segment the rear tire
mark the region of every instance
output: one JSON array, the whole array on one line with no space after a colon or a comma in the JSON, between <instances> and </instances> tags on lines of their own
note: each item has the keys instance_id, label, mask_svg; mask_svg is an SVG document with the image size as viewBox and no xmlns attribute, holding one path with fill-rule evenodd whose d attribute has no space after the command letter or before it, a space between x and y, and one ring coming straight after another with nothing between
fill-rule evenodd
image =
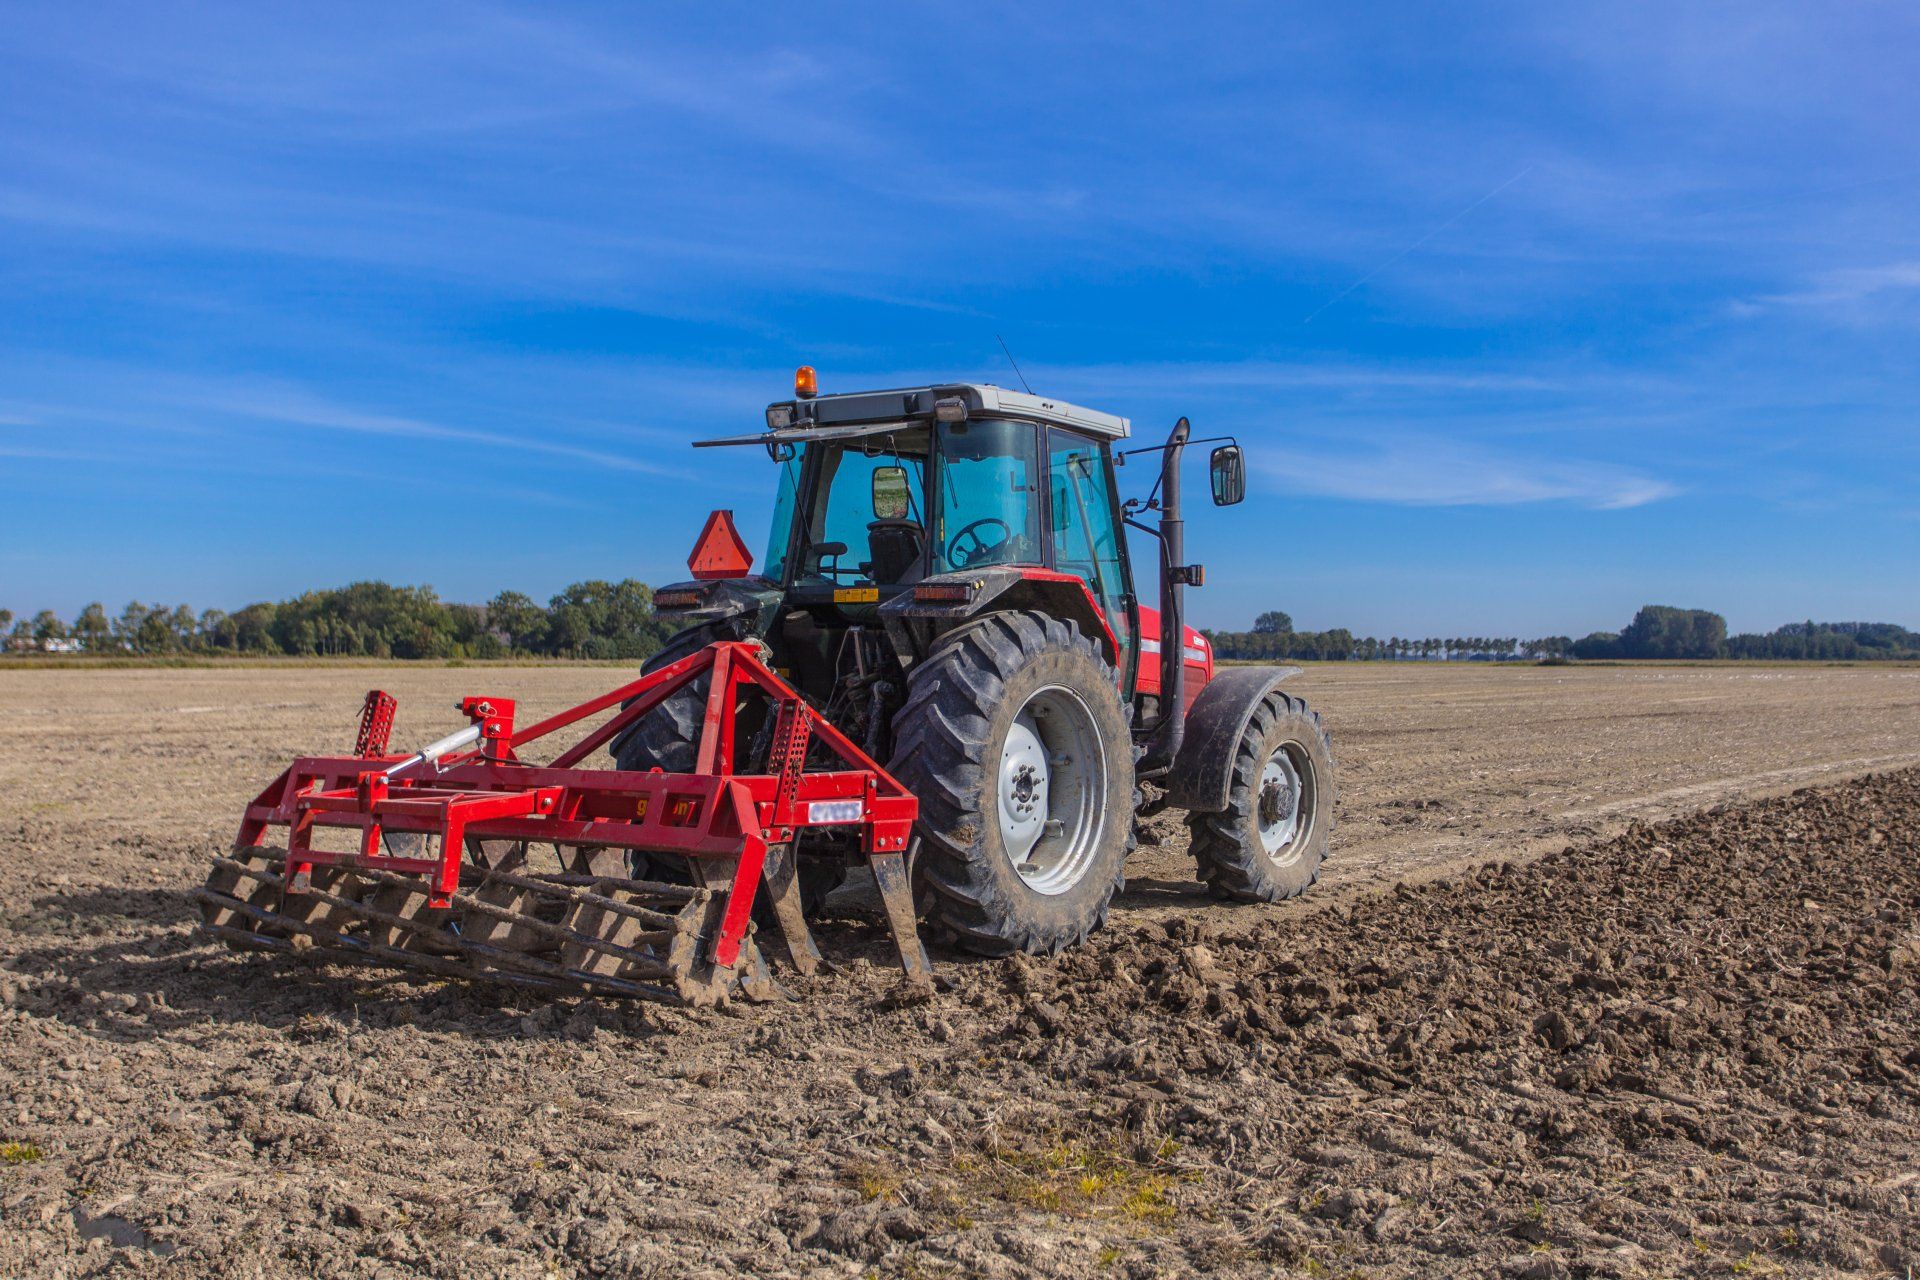
<instances>
[{"instance_id":1,"label":"rear tire","mask_svg":"<svg viewBox=\"0 0 1920 1280\"><path fill-rule=\"evenodd\" d=\"M1229 807L1220 813L1189 813L1187 823L1199 876L1214 897L1227 900L1277 902L1299 895L1316 881L1329 844L1335 789L1330 739L1318 715L1304 701L1275 689L1260 702L1237 743L1230 782Z\"/></svg>"},{"instance_id":2,"label":"rear tire","mask_svg":"<svg viewBox=\"0 0 1920 1280\"><path fill-rule=\"evenodd\" d=\"M907 702L894 721L896 746L890 771L919 799L920 854L916 870L929 920L950 930L959 946L985 955L1056 952L1082 941L1104 922L1113 895L1121 889L1131 840L1134 787L1132 744L1114 670L1073 623L1034 613L1008 612L987 616L945 635L909 674Z\"/></svg>"},{"instance_id":3,"label":"rear tire","mask_svg":"<svg viewBox=\"0 0 1920 1280\"><path fill-rule=\"evenodd\" d=\"M691 773L696 763L700 729L710 680L704 673L688 683L608 745L617 769L643 773L657 767L669 773ZM716 641L739 639L737 631L727 623L704 623L676 634L640 668L645 675L678 661ZM845 866L802 858L796 871L804 916L817 915L828 897L847 878ZM693 883L684 856L635 852L630 860L632 874L637 878L677 884ZM766 924L774 923L771 907L763 894L755 897L755 919Z\"/></svg>"}]
</instances>

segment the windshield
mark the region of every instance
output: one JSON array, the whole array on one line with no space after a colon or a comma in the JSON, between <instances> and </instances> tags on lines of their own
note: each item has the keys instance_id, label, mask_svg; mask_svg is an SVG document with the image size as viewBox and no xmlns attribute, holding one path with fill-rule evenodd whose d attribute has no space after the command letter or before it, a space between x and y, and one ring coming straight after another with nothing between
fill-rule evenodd
<instances>
[{"instance_id":1,"label":"windshield","mask_svg":"<svg viewBox=\"0 0 1920 1280\"><path fill-rule=\"evenodd\" d=\"M960 570L990 564L1041 563L1038 505L1039 466L1037 432L1031 424L995 419L980 419L940 425L938 488L939 514L934 544L938 571Z\"/></svg>"},{"instance_id":2,"label":"windshield","mask_svg":"<svg viewBox=\"0 0 1920 1280\"><path fill-rule=\"evenodd\" d=\"M924 574L925 514L925 475L929 436L924 427L841 442L809 444L808 457L812 460L811 497L797 538L798 556L792 581L830 581L843 586L892 585L916 580ZM775 538L780 539L783 524L791 523L793 507L783 480L781 504L776 510Z\"/></svg>"},{"instance_id":3,"label":"windshield","mask_svg":"<svg viewBox=\"0 0 1920 1280\"><path fill-rule=\"evenodd\" d=\"M800 443L792 447L790 455L781 465L777 494L763 570L764 577L776 582L784 582L786 575L787 559L791 543L794 512L802 479L807 446Z\"/></svg>"}]
</instances>

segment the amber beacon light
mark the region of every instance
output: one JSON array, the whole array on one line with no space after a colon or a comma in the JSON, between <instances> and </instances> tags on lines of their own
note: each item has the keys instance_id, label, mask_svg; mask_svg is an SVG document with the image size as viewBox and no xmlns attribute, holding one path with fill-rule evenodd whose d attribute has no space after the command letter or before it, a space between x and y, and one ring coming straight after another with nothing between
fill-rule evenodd
<instances>
[{"instance_id":1,"label":"amber beacon light","mask_svg":"<svg viewBox=\"0 0 1920 1280\"><path fill-rule=\"evenodd\" d=\"M803 365L796 369L794 383L796 397L811 398L817 395L818 380L816 370L811 366Z\"/></svg>"}]
</instances>

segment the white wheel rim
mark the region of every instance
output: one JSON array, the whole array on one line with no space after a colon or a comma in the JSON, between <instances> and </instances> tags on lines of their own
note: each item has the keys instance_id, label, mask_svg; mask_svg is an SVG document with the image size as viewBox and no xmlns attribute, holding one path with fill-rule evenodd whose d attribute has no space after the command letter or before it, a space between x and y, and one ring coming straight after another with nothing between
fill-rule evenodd
<instances>
[{"instance_id":1,"label":"white wheel rim","mask_svg":"<svg viewBox=\"0 0 1920 1280\"><path fill-rule=\"evenodd\" d=\"M1263 766L1256 794L1256 820L1263 849L1275 862L1286 862L1306 830L1304 807L1309 800L1308 784L1303 777L1303 771L1310 775L1310 766L1296 760L1289 744L1282 744Z\"/></svg>"},{"instance_id":2,"label":"white wheel rim","mask_svg":"<svg viewBox=\"0 0 1920 1280\"><path fill-rule=\"evenodd\" d=\"M998 824L1006 854L1020 879L1034 891L1051 896L1068 891L1082 879L1098 854L1106 824L1106 750L1089 706L1076 692L1061 686L1047 686L1030 695L1014 718L1002 747L997 786Z\"/></svg>"}]
</instances>

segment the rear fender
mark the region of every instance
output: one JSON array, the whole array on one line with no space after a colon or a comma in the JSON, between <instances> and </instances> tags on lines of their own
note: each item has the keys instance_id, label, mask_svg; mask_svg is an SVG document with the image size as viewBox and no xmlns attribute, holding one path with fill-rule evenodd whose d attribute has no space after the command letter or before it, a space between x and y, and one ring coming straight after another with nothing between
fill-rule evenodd
<instances>
[{"instance_id":1,"label":"rear fender","mask_svg":"<svg viewBox=\"0 0 1920 1280\"><path fill-rule=\"evenodd\" d=\"M669 584L655 590L655 612L660 618L677 623L684 629L701 624L737 620L737 627L742 634L764 639L770 629L784 595L780 585L758 576L731 579L705 580ZM664 594L669 600L683 603L662 604L659 599Z\"/></svg>"},{"instance_id":2,"label":"rear fender","mask_svg":"<svg viewBox=\"0 0 1920 1280\"><path fill-rule=\"evenodd\" d=\"M1228 808L1232 768L1237 746L1257 706L1285 680L1302 672L1298 666L1263 667L1234 666L1218 669L1189 708L1182 747L1166 779L1169 805L1199 812L1219 812Z\"/></svg>"},{"instance_id":3,"label":"rear fender","mask_svg":"<svg viewBox=\"0 0 1920 1280\"><path fill-rule=\"evenodd\" d=\"M1120 655L1115 635L1084 581L1076 576L1030 566L993 566L930 576L917 585L951 584L972 586L974 592L966 603L936 603L916 601L910 589L882 605L880 611L892 633L896 623L912 620L933 622L936 635L951 629L954 624L991 612L1027 610L1073 622L1099 645L1107 662L1120 666Z\"/></svg>"}]
</instances>

